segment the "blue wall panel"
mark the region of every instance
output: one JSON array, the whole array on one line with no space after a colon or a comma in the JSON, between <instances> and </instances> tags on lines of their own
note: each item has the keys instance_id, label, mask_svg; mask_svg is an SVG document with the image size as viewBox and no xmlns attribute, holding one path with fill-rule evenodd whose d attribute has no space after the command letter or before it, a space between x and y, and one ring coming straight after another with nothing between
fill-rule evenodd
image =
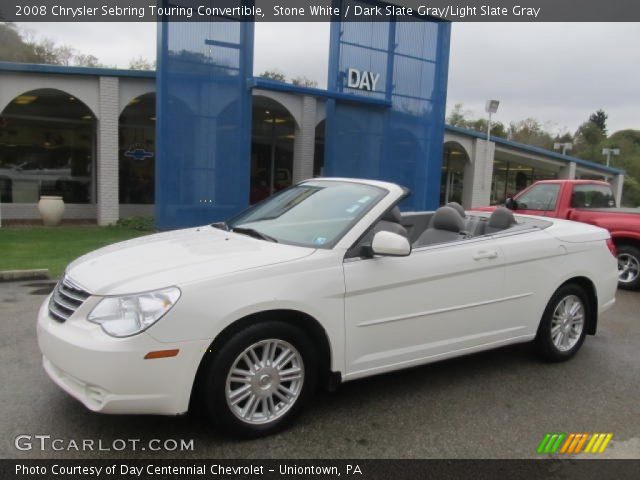
<instances>
[{"instance_id":1,"label":"blue wall panel","mask_svg":"<svg viewBox=\"0 0 640 480\"><path fill-rule=\"evenodd\" d=\"M204 224L227 218L247 206L249 198L251 116L251 94L247 83L253 72L253 23L230 20L206 23L159 23L158 49L156 203L156 224L161 229L166 229ZM171 5L181 4L172 0Z\"/></svg>"},{"instance_id":2,"label":"blue wall panel","mask_svg":"<svg viewBox=\"0 0 640 480\"><path fill-rule=\"evenodd\" d=\"M424 20L400 23L392 19L388 22L334 22L331 26L331 36L328 86L332 91L389 100L391 108L364 106L338 100L329 100L327 106L325 164L324 175L360 177L393 181L411 189L413 195L403 203L403 209L434 209L438 207L439 198L449 53L450 23ZM351 89L347 85L346 73L349 68L381 74L375 91ZM349 0L335 0L334 4L343 10L346 6L380 4L381 3Z\"/></svg>"}]
</instances>

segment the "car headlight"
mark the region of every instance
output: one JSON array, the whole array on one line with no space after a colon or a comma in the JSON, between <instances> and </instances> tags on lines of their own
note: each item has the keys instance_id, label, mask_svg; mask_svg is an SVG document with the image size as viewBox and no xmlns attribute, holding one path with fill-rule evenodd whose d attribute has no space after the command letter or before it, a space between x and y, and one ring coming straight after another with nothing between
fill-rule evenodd
<instances>
[{"instance_id":1,"label":"car headlight","mask_svg":"<svg viewBox=\"0 0 640 480\"><path fill-rule=\"evenodd\" d=\"M173 307L179 298L181 293L177 286L154 291L137 294L108 297L101 300L93 309L87 317L89 321L100 325L106 334L116 337L125 337L137 334L145 330L155 323Z\"/></svg>"}]
</instances>

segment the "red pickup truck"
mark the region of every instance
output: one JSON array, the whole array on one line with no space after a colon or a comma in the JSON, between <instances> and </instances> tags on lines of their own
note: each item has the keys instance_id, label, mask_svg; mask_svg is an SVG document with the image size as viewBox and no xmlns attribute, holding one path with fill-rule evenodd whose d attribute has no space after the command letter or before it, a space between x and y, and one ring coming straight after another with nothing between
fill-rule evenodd
<instances>
[{"instance_id":1,"label":"red pickup truck","mask_svg":"<svg viewBox=\"0 0 640 480\"><path fill-rule=\"evenodd\" d=\"M592 224L609 230L617 251L619 275L619 287L632 290L640 289L640 208L616 208L615 198L610 185L606 182L590 180L546 180L537 182L506 201L506 206L519 213L567 219Z\"/></svg>"}]
</instances>

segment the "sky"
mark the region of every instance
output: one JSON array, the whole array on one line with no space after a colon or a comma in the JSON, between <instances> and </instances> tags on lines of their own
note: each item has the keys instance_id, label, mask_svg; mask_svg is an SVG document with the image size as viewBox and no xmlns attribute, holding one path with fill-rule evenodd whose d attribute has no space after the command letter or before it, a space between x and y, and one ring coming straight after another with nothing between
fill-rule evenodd
<instances>
[{"instance_id":1,"label":"sky","mask_svg":"<svg viewBox=\"0 0 640 480\"><path fill-rule=\"evenodd\" d=\"M609 132L629 128L640 129L640 23L457 23L452 24L451 49L447 103L448 111L460 102L471 118L484 117L484 103L488 98L501 100L499 110L493 119L506 123L530 117L537 119L552 133L572 132L596 110L601 108L607 111ZM254 73L268 69L278 69L291 77L302 75L317 81L320 87L326 86L329 33L329 25L325 23L258 23L256 27ZM154 23L23 23L18 25L29 30L38 37L47 37L97 57L105 64L126 68L131 58L139 56L155 60L156 30Z\"/></svg>"}]
</instances>

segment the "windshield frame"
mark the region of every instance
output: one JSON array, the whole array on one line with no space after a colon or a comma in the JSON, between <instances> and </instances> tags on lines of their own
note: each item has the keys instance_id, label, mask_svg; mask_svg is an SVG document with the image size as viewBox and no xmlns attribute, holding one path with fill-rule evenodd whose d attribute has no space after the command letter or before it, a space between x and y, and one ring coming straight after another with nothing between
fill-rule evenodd
<instances>
[{"instance_id":1,"label":"windshield frame","mask_svg":"<svg viewBox=\"0 0 640 480\"><path fill-rule=\"evenodd\" d=\"M362 209L336 236L332 241L321 245L310 245L308 244L275 237L279 244L289 245L315 249L322 249L329 250L334 248L369 212L383 201L390 193L388 189L365 182L359 182L337 179L310 179L297 183L277 192L224 221L230 232L235 228L234 222L241 217L249 214L267 202L281 195L290 190L304 185L308 183L314 183L319 182L327 184L365 185L370 188L381 192L381 196L374 202ZM215 226L215 223L210 225Z\"/></svg>"}]
</instances>

